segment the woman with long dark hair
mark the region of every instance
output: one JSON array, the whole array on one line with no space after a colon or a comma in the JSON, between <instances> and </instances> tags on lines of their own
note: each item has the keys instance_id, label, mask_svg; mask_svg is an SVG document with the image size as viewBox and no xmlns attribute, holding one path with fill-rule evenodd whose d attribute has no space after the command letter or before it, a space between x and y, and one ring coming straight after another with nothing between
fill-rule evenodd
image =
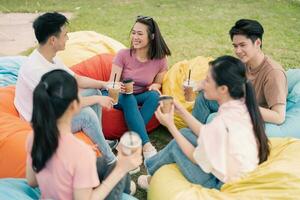
<instances>
[{"instance_id":1,"label":"woman with long dark hair","mask_svg":"<svg viewBox=\"0 0 300 200\"><path fill-rule=\"evenodd\" d=\"M118 160L114 168L111 172L104 172L109 169L105 159L97 160L102 163L97 163L101 168L98 171L102 173L98 175L96 165L96 155L92 148L78 139L72 134L71 127L71 122L73 117L80 109L80 99L78 96L78 86L74 77L64 70L53 70L42 76L41 80L33 92L33 108L32 121L33 133L28 137L27 148L28 152L27 159L26 175L29 185L34 186L39 186L41 191L42 199L103 199L108 196L112 199L120 199L123 191L129 193L128 184L126 185L123 177L127 178L127 172L138 167L142 160L141 149L130 156L118 155ZM103 173L105 177L99 186L99 177L102 178ZM116 186L118 189L114 190Z\"/></svg>"},{"instance_id":2,"label":"woman with long dark hair","mask_svg":"<svg viewBox=\"0 0 300 200\"><path fill-rule=\"evenodd\" d=\"M255 169L257 165L267 160L269 153L269 148L268 139L264 130L264 123L257 104L251 82L246 79L246 67L239 59L229 56L222 56L211 62L208 74L203 84L204 97L210 100L215 100L219 103L220 107L214 119L209 124L203 124L196 119L186 110L179 103L175 102L171 113L163 114L158 107L156 115L162 125L166 126L174 138L165 148L152 157L145 160L145 165L150 175L147 176L143 175L139 177L138 183L142 188L147 188L152 175L163 165L171 163L176 163L185 177L191 182L196 184L200 184L205 187L219 189L223 183L236 180L246 173ZM173 114L175 109L190 127L178 131L174 123Z\"/></svg>"},{"instance_id":3,"label":"woman with long dark hair","mask_svg":"<svg viewBox=\"0 0 300 200\"><path fill-rule=\"evenodd\" d=\"M162 82L167 69L167 56L172 55L160 32L160 30L156 22L152 17L144 16L138 16L130 32L131 45L129 49L124 49L119 51L114 60L110 77L110 81L113 81L116 76L116 81L122 81L130 79L134 82L133 94L121 94L119 98L119 103L114 107L123 110L125 120L129 129L138 133L142 139L143 149L143 154L145 158L149 157L157 153L155 147L151 144L147 133L146 126L153 115L158 105L158 101Z\"/></svg>"}]
</instances>

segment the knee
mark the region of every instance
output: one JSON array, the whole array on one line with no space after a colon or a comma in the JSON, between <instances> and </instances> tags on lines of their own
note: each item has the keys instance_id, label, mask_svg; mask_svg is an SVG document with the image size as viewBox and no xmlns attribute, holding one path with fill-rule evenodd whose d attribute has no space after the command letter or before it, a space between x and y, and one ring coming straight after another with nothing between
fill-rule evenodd
<instances>
[{"instance_id":1,"label":"knee","mask_svg":"<svg viewBox=\"0 0 300 200\"><path fill-rule=\"evenodd\" d=\"M133 94L121 94L119 97L119 103L121 106L124 105L128 106L129 105L136 104L136 100Z\"/></svg>"},{"instance_id":2,"label":"knee","mask_svg":"<svg viewBox=\"0 0 300 200\"><path fill-rule=\"evenodd\" d=\"M197 96L196 99L195 103L200 102L201 102L205 101L204 92L202 91L200 91Z\"/></svg>"},{"instance_id":3,"label":"knee","mask_svg":"<svg viewBox=\"0 0 300 200\"><path fill-rule=\"evenodd\" d=\"M191 143L194 145L197 145L197 136L193 133L191 129L187 128L184 128L180 129L181 134Z\"/></svg>"},{"instance_id":4,"label":"knee","mask_svg":"<svg viewBox=\"0 0 300 200\"><path fill-rule=\"evenodd\" d=\"M84 89L81 93L81 95L85 97L90 96L96 95L101 96L102 94L100 90L96 89Z\"/></svg>"},{"instance_id":5,"label":"knee","mask_svg":"<svg viewBox=\"0 0 300 200\"><path fill-rule=\"evenodd\" d=\"M149 95L148 98L152 99L152 101L157 102L159 101L160 94L156 91L149 91Z\"/></svg>"},{"instance_id":6,"label":"knee","mask_svg":"<svg viewBox=\"0 0 300 200\"><path fill-rule=\"evenodd\" d=\"M93 109L89 107L86 107L82 109L81 110L79 114L80 119L86 123L99 123L99 121L97 115Z\"/></svg>"}]
</instances>

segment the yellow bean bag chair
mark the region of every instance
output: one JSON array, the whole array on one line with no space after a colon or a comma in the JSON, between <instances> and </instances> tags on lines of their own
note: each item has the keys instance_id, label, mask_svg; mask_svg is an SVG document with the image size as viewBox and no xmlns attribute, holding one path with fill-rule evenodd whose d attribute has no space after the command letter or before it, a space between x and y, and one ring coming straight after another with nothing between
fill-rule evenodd
<instances>
[{"instance_id":1,"label":"yellow bean bag chair","mask_svg":"<svg viewBox=\"0 0 300 200\"><path fill-rule=\"evenodd\" d=\"M69 38L66 44L65 50L60 52L57 54L66 66L70 67L81 62L90 58L96 55L103 54L112 54L114 55L121 49L127 48L123 44L107 36L98 33L93 31L80 31L76 32L72 32L68 34Z\"/></svg>"},{"instance_id":2,"label":"yellow bean bag chair","mask_svg":"<svg viewBox=\"0 0 300 200\"><path fill-rule=\"evenodd\" d=\"M191 79L197 81L205 79L207 73L208 67L208 62L212 60L212 58L208 58L200 56L190 60L184 60L177 63L170 68L167 73L165 77L163 82L162 87L163 94L172 96L183 105L184 105L185 108L191 112L193 107L194 103L190 103L185 101L184 99L184 95L182 87L183 82L187 79L189 71L190 68L191 70ZM182 128L187 126L186 125L180 117L175 115L175 123L178 128Z\"/></svg>"},{"instance_id":3,"label":"yellow bean bag chair","mask_svg":"<svg viewBox=\"0 0 300 200\"><path fill-rule=\"evenodd\" d=\"M300 199L300 158L299 154L300 144L300 140L296 139L286 138L282 139L278 138L272 138L271 141L272 146L270 156L268 160L262 164L255 170L239 180L229 183L223 185L220 191L215 189L208 189L188 182L179 170L175 164L167 165L163 166L156 172L152 178L148 193L148 200L198 200L202 199L207 200L215 200L220 199L225 200L229 199L240 200L263 200L268 199L289 200Z\"/></svg>"}]
</instances>

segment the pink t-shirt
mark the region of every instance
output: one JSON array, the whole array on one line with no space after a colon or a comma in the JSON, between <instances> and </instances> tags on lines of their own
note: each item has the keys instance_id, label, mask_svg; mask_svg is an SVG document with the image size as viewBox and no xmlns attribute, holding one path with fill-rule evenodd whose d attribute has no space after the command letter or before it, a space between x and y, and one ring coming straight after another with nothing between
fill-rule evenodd
<instances>
[{"instance_id":1,"label":"pink t-shirt","mask_svg":"<svg viewBox=\"0 0 300 200\"><path fill-rule=\"evenodd\" d=\"M232 100L221 105L215 118L209 123L202 126L198 139L198 145L194 152L194 157L196 161L203 170L208 173L211 173L224 183L230 182L240 178L247 173L255 169L259 162L258 149L250 116L246 106L243 100Z\"/></svg>"},{"instance_id":2,"label":"pink t-shirt","mask_svg":"<svg viewBox=\"0 0 300 200\"><path fill-rule=\"evenodd\" d=\"M95 187L99 185L99 181L97 173L96 164L96 156L94 151L86 144L78 139L73 135L73 134L61 134L59 141L59 145L56 151L47 163L45 167L38 173L36 173L36 177L39 187L41 191L41 199L54 199L73 200L73 190L78 189ZM30 134L27 141L27 163L32 164L31 153L32 146L33 140L33 134Z\"/></svg>"},{"instance_id":3,"label":"pink t-shirt","mask_svg":"<svg viewBox=\"0 0 300 200\"><path fill-rule=\"evenodd\" d=\"M148 86L150 86L153 82L157 74L159 73L167 70L167 60L166 58L149 60L145 62L140 62L136 57L134 53L133 52L131 57L130 54L130 49L124 49L119 51L115 58L114 57L113 64L114 64L122 68L121 81L129 78L133 80L135 82L134 87L134 93L141 93L146 91Z\"/></svg>"}]
</instances>

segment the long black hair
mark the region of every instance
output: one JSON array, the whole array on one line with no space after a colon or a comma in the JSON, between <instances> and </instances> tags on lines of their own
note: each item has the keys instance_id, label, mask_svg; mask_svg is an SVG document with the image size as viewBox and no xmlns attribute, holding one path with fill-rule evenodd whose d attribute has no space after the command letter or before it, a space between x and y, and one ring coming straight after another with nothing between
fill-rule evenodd
<instances>
[{"instance_id":1,"label":"long black hair","mask_svg":"<svg viewBox=\"0 0 300 200\"><path fill-rule=\"evenodd\" d=\"M33 93L33 110L31 123L34 132L34 136L33 143L31 152L33 171L38 172L44 168L47 162L52 156L56 151L58 147L59 131L57 125L57 120L62 116L69 106L71 102L75 100L79 101L78 98L78 90L77 83L74 77L67 72L63 70L53 70L43 75L40 82L36 87Z\"/></svg>"},{"instance_id":2,"label":"long black hair","mask_svg":"<svg viewBox=\"0 0 300 200\"><path fill-rule=\"evenodd\" d=\"M135 23L141 23L147 26L147 33L150 46L149 45L148 55L147 55L149 59L161 59L171 55L171 52L166 43L164 40L157 23L156 22L152 17L146 16L137 16ZM134 49L131 43L130 52L130 56L134 50Z\"/></svg>"},{"instance_id":3,"label":"long black hair","mask_svg":"<svg viewBox=\"0 0 300 200\"><path fill-rule=\"evenodd\" d=\"M251 82L247 80L246 73L246 68L244 64L238 59L231 56L222 56L213 61L210 62L212 76L218 86L222 86L223 85L227 86L230 96L234 99L238 99L245 98L247 108L249 112L253 126L254 131L258 146L259 154L259 164L267 160L270 151L269 148L269 142L265 132L264 122L261 115L255 95L254 89Z\"/></svg>"}]
</instances>

